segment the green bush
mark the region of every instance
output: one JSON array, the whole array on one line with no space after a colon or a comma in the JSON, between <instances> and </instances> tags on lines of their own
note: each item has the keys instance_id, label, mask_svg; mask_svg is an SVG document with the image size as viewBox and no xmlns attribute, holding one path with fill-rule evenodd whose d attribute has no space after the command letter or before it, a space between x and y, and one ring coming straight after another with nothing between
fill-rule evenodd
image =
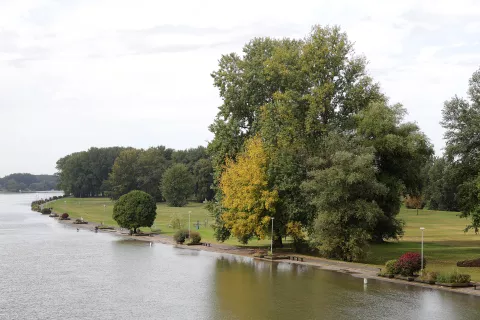
<instances>
[{"instance_id":1,"label":"green bush","mask_svg":"<svg viewBox=\"0 0 480 320\"><path fill-rule=\"evenodd\" d=\"M462 274L457 272L459 271L455 270L453 272L449 272L437 274L436 281L440 283L469 283L471 279L471 276L467 274Z\"/></svg>"},{"instance_id":2,"label":"green bush","mask_svg":"<svg viewBox=\"0 0 480 320\"><path fill-rule=\"evenodd\" d=\"M190 244L200 244L201 240L201 237L199 233L194 231L191 231L190 234Z\"/></svg>"},{"instance_id":3,"label":"green bush","mask_svg":"<svg viewBox=\"0 0 480 320\"><path fill-rule=\"evenodd\" d=\"M421 275L420 279L429 282L436 282L437 280L438 274L437 272L429 271L424 271L422 277Z\"/></svg>"},{"instance_id":4,"label":"green bush","mask_svg":"<svg viewBox=\"0 0 480 320\"><path fill-rule=\"evenodd\" d=\"M178 214L174 214L171 216L170 223L171 228L179 230L183 227L184 223L183 221Z\"/></svg>"},{"instance_id":5,"label":"green bush","mask_svg":"<svg viewBox=\"0 0 480 320\"><path fill-rule=\"evenodd\" d=\"M186 238L188 238L188 230L179 230L173 235L173 239L177 242L175 243L184 243Z\"/></svg>"},{"instance_id":6,"label":"green bush","mask_svg":"<svg viewBox=\"0 0 480 320\"><path fill-rule=\"evenodd\" d=\"M390 260L385 263L385 269L387 274L399 274L400 272L400 271L397 267L397 260Z\"/></svg>"},{"instance_id":7,"label":"green bush","mask_svg":"<svg viewBox=\"0 0 480 320\"><path fill-rule=\"evenodd\" d=\"M41 211L42 214L51 214L51 209L49 208L43 208Z\"/></svg>"}]
</instances>

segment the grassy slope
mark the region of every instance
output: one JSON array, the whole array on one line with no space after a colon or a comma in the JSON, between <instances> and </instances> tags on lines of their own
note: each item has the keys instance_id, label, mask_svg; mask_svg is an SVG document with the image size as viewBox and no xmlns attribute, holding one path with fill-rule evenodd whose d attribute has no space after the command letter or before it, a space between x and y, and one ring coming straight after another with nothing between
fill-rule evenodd
<instances>
[{"instance_id":1,"label":"grassy slope","mask_svg":"<svg viewBox=\"0 0 480 320\"><path fill-rule=\"evenodd\" d=\"M185 228L188 228L189 211L191 211L191 230L197 231L195 225L198 220L200 224L200 228L198 231L201 235L204 241L214 242L213 229L211 226L213 220L209 212L205 209L203 204L192 202L185 207L180 208L167 206L165 203L157 203L157 217L152 228L155 231L160 230L162 234L172 235L176 231L169 227L170 221L172 214L177 214L184 224ZM67 212L73 219L82 217L87 221L98 224L102 222L106 225L117 226L116 222L112 219L113 207L113 202L107 198L65 198L54 202L49 206L53 207L55 212ZM270 244L270 240L250 241L249 246L264 246ZM228 244L240 245L235 239L231 239L225 242ZM205 220L207 220L208 226L205 228ZM150 228L144 228L149 232Z\"/></svg>"},{"instance_id":2,"label":"grassy slope","mask_svg":"<svg viewBox=\"0 0 480 320\"><path fill-rule=\"evenodd\" d=\"M480 258L480 235L475 235L475 232L464 233L463 230L468 222L467 220L459 218L456 212L447 212L439 211L419 210L418 217L415 210L402 209L399 217L406 222L405 229L405 235L399 242L376 245L372 245L370 253L365 262L373 264L383 264L385 261L398 258L403 253L409 251L420 252L421 244L421 234L420 227L425 227L424 236L424 254L427 260L427 270L440 271L450 271L456 268L456 262L462 260ZM480 280L480 268L459 268L460 272L465 272L471 274L474 280Z\"/></svg>"},{"instance_id":3,"label":"grassy slope","mask_svg":"<svg viewBox=\"0 0 480 320\"><path fill-rule=\"evenodd\" d=\"M421 232L419 227L425 227L424 238L424 253L427 260L427 269L439 271L449 271L455 268L456 262L460 260L480 258L480 235L476 235L472 232L466 233L462 232L468 221L459 218L455 212L448 212L420 210L418 217L415 210L402 209L399 217L406 221L405 234L401 241L372 246L369 254L364 262L378 265L382 265L388 260L397 258L403 253L409 251L420 251ZM113 203L109 199L103 198L84 199L66 198L53 203L52 207L58 212L67 212L74 218L83 217L86 221L116 226L116 222L112 220ZM213 221L206 209L199 203L190 203L187 207L178 208L170 207L160 202L157 206L157 217L153 229L160 229L163 234L173 234L174 230L168 227L171 215L176 213L183 218L186 229L188 225L188 212L191 211L192 231L196 222L200 221L201 227L199 231L205 241L214 242L212 226L205 227L204 223L207 218L210 225ZM470 273L474 280L480 280L480 268L461 268L460 270ZM260 241L251 241L249 246L264 246L270 243L268 239ZM234 239L230 239L226 243L236 245L240 244ZM107 204L104 213L103 204Z\"/></svg>"}]
</instances>

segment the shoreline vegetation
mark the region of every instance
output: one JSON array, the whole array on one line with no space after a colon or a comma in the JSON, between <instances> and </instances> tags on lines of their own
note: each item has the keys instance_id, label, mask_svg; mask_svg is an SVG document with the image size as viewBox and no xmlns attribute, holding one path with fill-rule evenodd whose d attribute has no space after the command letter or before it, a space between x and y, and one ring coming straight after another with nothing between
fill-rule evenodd
<instances>
[{"instance_id":1,"label":"shoreline vegetation","mask_svg":"<svg viewBox=\"0 0 480 320\"><path fill-rule=\"evenodd\" d=\"M180 248L205 251L243 256L274 263L287 263L305 265L320 269L338 272L350 275L357 278L370 279L400 284L406 284L415 286L465 294L480 296L480 290L476 290L474 286L480 284L472 281L469 286L461 287L445 284L435 284L423 280L400 276L392 277L381 273L382 266L371 264L333 260L315 256L279 250L280 255L301 258L301 260L286 259L274 260L265 255L258 256L259 252L266 253L267 240L259 241L255 247L251 244L247 246L216 242L213 238L206 237L208 245L197 245L179 244L174 241L172 237L173 232L163 232L159 229L153 229L149 232L143 228L145 232L138 235L130 235L128 230L118 228L118 226L106 224L98 219L107 218L108 211L107 206L103 207L103 214L98 215L98 212L87 212L92 206L92 202L96 202L97 207L100 202L109 203L110 207L114 205L109 199L101 198L80 199L61 196L52 201L43 202L45 208L52 208L52 214L60 215L68 211L70 219L56 219L61 223L68 227L95 232L95 226L102 227L98 231L134 240L169 245ZM157 226L164 226L165 217L162 217L162 211L168 208L173 210L184 209L196 210L195 216L199 215L198 211L207 210L195 203L184 208L175 208L160 204L159 209L161 213L156 222ZM77 224L76 220L81 218L89 223ZM401 212L408 216L408 209ZM65 205L67 210L61 210ZM85 217L91 217L90 222ZM80 211L84 212L83 216Z\"/></svg>"}]
</instances>

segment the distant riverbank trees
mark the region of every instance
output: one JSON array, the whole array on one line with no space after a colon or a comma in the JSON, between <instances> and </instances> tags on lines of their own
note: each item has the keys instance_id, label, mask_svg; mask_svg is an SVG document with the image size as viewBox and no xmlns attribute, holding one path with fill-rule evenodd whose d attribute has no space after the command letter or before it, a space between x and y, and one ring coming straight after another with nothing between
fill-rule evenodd
<instances>
[{"instance_id":1,"label":"distant riverbank trees","mask_svg":"<svg viewBox=\"0 0 480 320\"><path fill-rule=\"evenodd\" d=\"M141 190L151 195L158 202L165 200L162 190L162 182L163 176L167 169L176 164L182 164L187 169L191 182L186 192L189 198L199 201L212 200L213 194L211 187L213 180L213 169L205 148L201 147L184 150L175 150L161 146L146 149L124 148L120 147L102 148L91 148L87 151L79 152L68 155L57 161L57 166L60 187L67 194L71 194L78 197L108 196L115 200L133 190Z\"/></svg>"},{"instance_id":2,"label":"distant riverbank trees","mask_svg":"<svg viewBox=\"0 0 480 320\"><path fill-rule=\"evenodd\" d=\"M256 38L245 44L242 56L235 53L223 55L219 61L219 68L211 75L223 101L216 118L210 128L215 137L208 145L214 170L215 202L208 206L216 218L216 235L218 240L225 240L232 235L238 236L238 230L248 227L249 219L258 219L256 212L261 212L260 230L248 231L247 236L270 234L278 247L282 245L282 239L294 229L298 241L308 238L326 256L349 260L360 259L368 242L395 239L403 234L402 223L396 217L399 212L403 195L418 193L422 186L421 171L434 152L431 144L416 124L404 121L405 110L402 106L390 103L366 70L366 59L355 54L353 45L339 28L315 26L305 39L290 39ZM260 165L266 176L261 188L246 182L239 186L224 183L233 168L249 158L250 147L258 138L267 160ZM246 181L257 173L253 168L236 175ZM269 194L277 194L275 201L266 203L263 198ZM263 222L274 217L273 235L269 230L272 225ZM246 196L254 200L247 207L243 200ZM244 191L229 192L234 187Z\"/></svg>"},{"instance_id":3,"label":"distant riverbank trees","mask_svg":"<svg viewBox=\"0 0 480 320\"><path fill-rule=\"evenodd\" d=\"M0 190L11 192L28 191L48 191L52 190L57 189L58 177L54 175L35 175L27 173L15 173L6 176L0 179Z\"/></svg>"}]
</instances>

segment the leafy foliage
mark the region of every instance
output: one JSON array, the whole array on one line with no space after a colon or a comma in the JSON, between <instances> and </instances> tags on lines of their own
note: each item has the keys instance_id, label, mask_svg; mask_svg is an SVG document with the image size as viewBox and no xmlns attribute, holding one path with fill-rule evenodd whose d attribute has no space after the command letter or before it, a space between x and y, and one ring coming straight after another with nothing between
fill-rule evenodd
<instances>
[{"instance_id":1,"label":"leafy foliage","mask_svg":"<svg viewBox=\"0 0 480 320\"><path fill-rule=\"evenodd\" d=\"M399 268L397 266L397 260L390 260L385 263L385 269L387 274L399 274L400 272Z\"/></svg>"},{"instance_id":2,"label":"leafy foliage","mask_svg":"<svg viewBox=\"0 0 480 320\"><path fill-rule=\"evenodd\" d=\"M195 231L191 231L190 234L190 244L195 245L200 244L201 240L201 238L200 233L199 233Z\"/></svg>"},{"instance_id":3,"label":"leafy foliage","mask_svg":"<svg viewBox=\"0 0 480 320\"><path fill-rule=\"evenodd\" d=\"M27 191L46 191L58 188L57 187L58 179L55 175L34 175L27 173L15 173L6 176L0 179L0 190L5 190L10 192Z\"/></svg>"},{"instance_id":4,"label":"leafy foliage","mask_svg":"<svg viewBox=\"0 0 480 320\"><path fill-rule=\"evenodd\" d=\"M242 56L232 53L220 57L218 70L211 74L223 100L216 118L210 129L216 135L207 148L211 154L214 173L215 204L210 207L217 220L216 239L224 240L235 233L242 235L252 234L251 229L246 232L232 232L232 226L224 223L224 213L232 211L224 205L225 194L221 184L226 161L237 161L245 152L248 142L256 136L261 139L268 161L266 168L266 181L269 191L275 190L278 195L269 216L275 217L274 242L281 246L281 239L295 229L310 233L313 239L327 239L329 233L339 241L335 244L319 240L317 244L335 256L350 259L360 256L367 242L398 238L402 233L402 223L396 219L404 192L421 195L424 180L417 176L433 152L428 141L415 124L403 122L404 110L399 106L389 106L378 85L366 74L366 59L355 54L353 45L338 27L314 26L310 34L302 40L288 39L256 38L244 45ZM302 189L303 183L311 178L309 162L328 161L325 150L330 134L348 141L355 138L360 147L368 148L370 169L373 174L373 185L382 185L382 193L375 189L364 199L373 212L363 205L358 213L366 224L355 225L353 221L349 222L336 217L343 214L353 216L357 207L330 205L327 210L320 210L312 197L319 195L317 187ZM254 222L262 227L267 220ZM342 232L347 232L346 238L340 241ZM343 188L340 192L354 192ZM343 246L349 246L346 250L338 250ZM240 241L247 241L250 236L246 236ZM314 222L318 214L320 221Z\"/></svg>"},{"instance_id":5,"label":"leafy foliage","mask_svg":"<svg viewBox=\"0 0 480 320\"><path fill-rule=\"evenodd\" d=\"M174 235L173 236L174 241L176 241L176 243L184 243L186 239L187 237L188 239L188 230L183 229L181 230L176 231Z\"/></svg>"},{"instance_id":6,"label":"leafy foliage","mask_svg":"<svg viewBox=\"0 0 480 320\"><path fill-rule=\"evenodd\" d=\"M178 214L173 214L171 217L170 222L171 228L180 230L181 229L183 228L184 224L183 220L181 218Z\"/></svg>"},{"instance_id":7,"label":"leafy foliage","mask_svg":"<svg viewBox=\"0 0 480 320\"><path fill-rule=\"evenodd\" d=\"M138 227L151 227L156 217L156 203L153 197L143 191L135 190L120 197L118 201L115 202L113 210L113 219L117 222L120 227L129 229L136 233Z\"/></svg>"},{"instance_id":8,"label":"leafy foliage","mask_svg":"<svg viewBox=\"0 0 480 320\"><path fill-rule=\"evenodd\" d=\"M164 172L162 183L162 191L165 198L168 204L175 207L181 207L186 205L188 197L193 194L193 190L194 188L192 176L184 164L176 164L171 167Z\"/></svg>"},{"instance_id":9,"label":"leafy foliage","mask_svg":"<svg viewBox=\"0 0 480 320\"><path fill-rule=\"evenodd\" d=\"M268 163L267 155L263 147L263 143L259 137L254 137L247 141L244 152L238 155L236 162L231 159L226 159L225 168L220 181L220 187L223 194L222 205L225 209L221 216L222 222L240 242L245 243L253 237L264 238L267 233L271 215L275 212L275 203L278 197L277 191L269 188L266 171Z\"/></svg>"},{"instance_id":10,"label":"leafy foliage","mask_svg":"<svg viewBox=\"0 0 480 320\"><path fill-rule=\"evenodd\" d=\"M412 252L408 252L404 254L396 261L395 267L399 273L405 276L412 276L417 272L421 270L421 255L417 253ZM424 269L426 265L426 261L424 257L423 265Z\"/></svg>"},{"instance_id":11,"label":"leafy foliage","mask_svg":"<svg viewBox=\"0 0 480 320\"><path fill-rule=\"evenodd\" d=\"M312 169L309 173L309 180L302 183L302 188L309 196L311 204L315 207L318 214L311 237L313 244L317 246L325 256L349 261L362 259L369 242L372 238L378 221L384 217L384 213L375 200L386 195L388 191L385 185L377 181L375 168L372 164L374 159L374 149L370 147L363 147L355 141L350 141L342 137L331 135L325 142L323 155L312 160Z\"/></svg>"},{"instance_id":12,"label":"leafy foliage","mask_svg":"<svg viewBox=\"0 0 480 320\"><path fill-rule=\"evenodd\" d=\"M442 125L445 130L446 149L445 150L445 159L453 171L453 181L457 182L455 198L462 213L461 217L471 218L471 224L466 227L465 231L472 229L478 234L480 227L480 200L479 196L480 190L479 179L480 163L480 141L477 136L480 129L480 68L472 76L469 82L468 100L456 96L444 103Z\"/></svg>"},{"instance_id":13,"label":"leafy foliage","mask_svg":"<svg viewBox=\"0 0 480 320\"><path fill-rule=\"evenodd\" d=\"M459 273L455 268L455 270L451 272L441 273L437 274L436 279L437 282L442 283L453 283L451 284L460 283L469 283L471 280L471 276L467 274L463 274Z\"/></svg>"}]
</instances>

